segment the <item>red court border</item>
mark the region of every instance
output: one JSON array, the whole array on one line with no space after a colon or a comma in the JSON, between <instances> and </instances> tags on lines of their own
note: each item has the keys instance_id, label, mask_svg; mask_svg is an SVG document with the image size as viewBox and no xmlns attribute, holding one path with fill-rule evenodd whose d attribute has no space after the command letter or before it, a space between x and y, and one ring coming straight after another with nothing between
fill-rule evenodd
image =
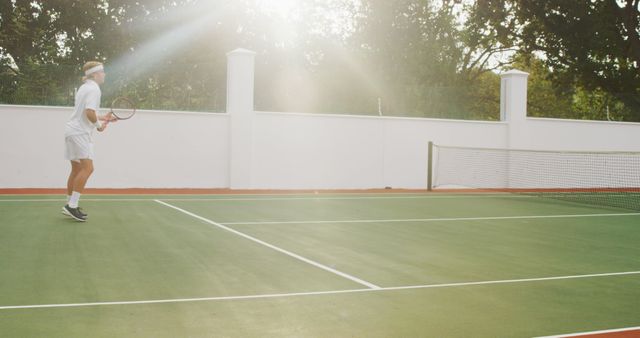
<instances>
[{"instance_id":1,"label":"red court border","mask_svg":"<svg viewBox=\"0 0 640 338\"><path fill-rule=\"evenodd\" d=\"M636 338L640 337L640 329L631 328L633 329L626 329L612 330L609 332L603 332L597 333L599 332L586 333L580 334L581 333L572 334L568 334L559 336L557 337L572 338ZM548 337L554 337L553 335Z\"/></svg>"},{"instance_id":2,"label":"red court border","mask_svg":"<svg viewBox=\"0 0 640 338\"><path fill-rule=\"evenodd\" d=\"M640 329L636 330L624 331L618 332L614 332L597 334L579 335L574 336L572 337L591 338L636 338L640 337Z\"/></svg>"}]
</instances>

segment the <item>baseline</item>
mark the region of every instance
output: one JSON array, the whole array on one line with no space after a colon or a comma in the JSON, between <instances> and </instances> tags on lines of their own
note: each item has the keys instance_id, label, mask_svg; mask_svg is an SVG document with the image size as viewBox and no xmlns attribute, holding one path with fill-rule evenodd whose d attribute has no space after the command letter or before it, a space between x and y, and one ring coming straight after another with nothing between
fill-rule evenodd
<instances>
[{"instance_id":1,"label":"baseline","mask_svg":"<svg viewBox=\"0 0 640 338\"><path fill-rule=\"evenodd\" d=\"M171 299L128 301L98 302L58 304L21 305L5 306L0 306L0 310L8 310L42 308L84 307L91 306L127 305L144 304L173 303L210 301L238 300L276 298L342 294L389 291L417 289L459 287L470 286L538 282L558 280L562 280L633 275L640 275L640 271L627 271L625 272L620 272L593 274L546 277L503 280L434 284L407 286L353 289L326 291L290 293L266 294L235 296Z\"/></svg>"}]
</instances>

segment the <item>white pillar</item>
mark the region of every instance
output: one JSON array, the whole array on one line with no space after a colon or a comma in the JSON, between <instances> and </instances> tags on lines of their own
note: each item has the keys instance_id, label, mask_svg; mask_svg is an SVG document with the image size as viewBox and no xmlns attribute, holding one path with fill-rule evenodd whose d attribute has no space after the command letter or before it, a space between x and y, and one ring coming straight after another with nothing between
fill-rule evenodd
<instances>
[{"instance_id":1,"label":"white pillar","mask_svg":"<svg viewBox=\"0 0 640 338\"><path fill-rule=\"evenodd\" d=\"M524 72L517 70L511 70L501 74L501 100L500 113L502 121L524 120L526 116L527 90L527 80L529 73Z\"/></svg>"},{"instance_id":2,"label":"white pillar","mask_svg":"<svg viewBox=\"0 0 640 338\"><path fill-rule=\"evenodd\" d=\"M526 140L527 136L526 129L527 101L527 83L528 73L517 70L511 70L501 74L501 98L500 111L501 121L507 122L507 139L506 141L508 149L521 149L528 148ZM512 162L517 160L509 156L505 164L506 166L505 170L506 174L504 178L505 188L518 188L518 186L514 186L512 175L511 168L518 168Z\"/></svg>"},{"instance_id":3,"label":"white pillar","mask_svg":"<svg viewBox=\"0 0 640 338\"><path fill-rule=\"evenodd\" d=\"M507 148L519 148L526 147L527 142L523 142L523 137L526 133L522 133L525 127L527 112L527 83L528 73L517 70L511 70L501 74L500 118L500 120L508 123Z\"/></svg>"},{"instance_id":4,"label":"white pillar","mask_svg":"<svg viewBox=\"0 0 640 338\"><path fill-rule=\"evenodd\" d=\"M252 166L254 99L254 68L255 52L244 49L237 49L227 53L227 112L230 116L229 151L229 188L234 189L252 189Z\"/></svg>"}]
</instances>

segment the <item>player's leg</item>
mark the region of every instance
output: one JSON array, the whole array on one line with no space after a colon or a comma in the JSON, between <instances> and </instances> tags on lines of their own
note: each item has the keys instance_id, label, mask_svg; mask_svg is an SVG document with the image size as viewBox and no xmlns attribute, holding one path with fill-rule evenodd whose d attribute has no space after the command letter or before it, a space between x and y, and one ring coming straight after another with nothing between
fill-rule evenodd
<instances>
[{"instance_id":1,"label":"player's leg","mask_svg":"<svg viewBox=\"0 0 640 338\"><path fill-rule=\"evenodd\" d=\"M68 178L67 185L67 206L70 201L73 191L73 185L76 177L81 170L81 162L76 160L71 160L71 171ZM62 208L62 213L69 216L73 217L70 211L67 210L66 206ZM82 213L85 217L87 215Z\"/></svg>"},{"instance_id":2,"label":"player's leg","mask_svg":"<svg viewBox=\"0 0 640 338\"><path fill-rule=\"evenodd\" d=\"M68 204L70 208L78 209L79 214L83 215L86 219L86 214L79 210L78 206L81 195L83 192L86 184L94 169L93 165L93 161L90 159L79 159L79 171L75 176L71 185L72 187L71 191L72 191Z\"/></svg>"},{"instance_id":3,"label":"player's leg","mask_svg":"<svg viewBox=\"0 0 640 338\"><path fill-rule=\"evenodd\" d=\"M71 165L71 170L70 174L68 178L67 187L67 203L73 192L73 184L75 180L76 177L81 170L81 165L80 161L72 161L74 160L70 161Z\"/></svg>"},{"instance_id":4,"label":"player's leg","mask_svg":"<svg viewBox=\"0 0 640 338\"><path fill-rule=\"evenodd\" d=\"M86 184L89 178L94 171L93 162L91 159L80 159L80 170L76 175L72 184L72 194L76 192L81 194L84 190Z\"/></svg>"},{"instance_id":5,"label":"player's leg","mask_svg":"<svg viewBox=\"0 0 640 338\"><path fill-rule=\"evenodd\" d=\"M87 215L82 212L78 206L81 194L84 190L87 181L93 171L93 163L91 159L79 159L79 170L76 174L71 183L71 188L72 192L68 204L64 208L64 213L79 221L86 221Z\"/></svg>"},{"instance_id":6,"label":"player's leg","mask_svg":"<svg viewBox=\"0 0 640 338\"><path fill-rule=\"evenodd\" d=\"M72 163L72 172L68 180L68 190L71 194L67 205L64 205L63 212L77 220L81 221L85 221L87 217L78 207L80 196L83 191L89 176L93 173L92 146L89 135L78 135L76 136L67 137L67 157Z\"/></svg>"}]
</instances>

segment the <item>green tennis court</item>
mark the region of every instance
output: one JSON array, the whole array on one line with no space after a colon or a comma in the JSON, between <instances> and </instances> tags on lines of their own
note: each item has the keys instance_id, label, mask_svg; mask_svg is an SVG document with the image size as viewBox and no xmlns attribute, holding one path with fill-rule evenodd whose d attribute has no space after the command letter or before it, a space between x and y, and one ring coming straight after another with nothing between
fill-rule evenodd
<instances>
[{"instance_id":1,"label":"green tennis court","mask_svg":"<svg viewBox=\"0 0 640 338\"><path fill-rule=\"evenodd\" d=\"M200 195L127 196L97 195L83 197L82 206L89 215L89 222L79 223L59 213L64 201L62 196L0 195L0 332L7 337L45 336L50 337L534 337L640 326L640 213L630 210L602 207L516 194L389 194Z\"/></svg>"}]
</instances>

